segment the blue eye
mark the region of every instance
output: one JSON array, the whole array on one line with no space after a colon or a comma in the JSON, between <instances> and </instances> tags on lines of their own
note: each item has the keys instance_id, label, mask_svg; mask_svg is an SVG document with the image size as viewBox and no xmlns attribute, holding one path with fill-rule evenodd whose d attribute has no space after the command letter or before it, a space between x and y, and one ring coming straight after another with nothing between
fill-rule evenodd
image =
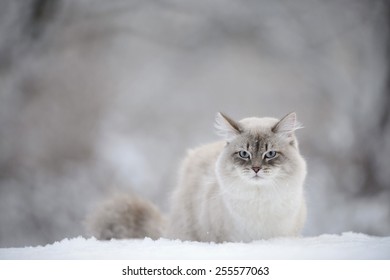
<instances>
[{"instance_id":1,"label":"blue eye","mask_svg":"<svg viewBox=\"0 0 390 280\"><path fill-rule=\"evenodd\" d=\"M246 151L243 150L239 152L239 156L244 159L249 159L250 158L250 154Z\"/></svg>"},{"instance_id":2,"label":"blue eye","mask_svg":"<svg viewBox=\"0 0 390 280\"><path fill-rule=\"evenodd\" d=\"M265 155L266 158L270 159L274 158L277 154L276 151L270 150L272 151L268 151Z\"/></svg>"}]
</instances>

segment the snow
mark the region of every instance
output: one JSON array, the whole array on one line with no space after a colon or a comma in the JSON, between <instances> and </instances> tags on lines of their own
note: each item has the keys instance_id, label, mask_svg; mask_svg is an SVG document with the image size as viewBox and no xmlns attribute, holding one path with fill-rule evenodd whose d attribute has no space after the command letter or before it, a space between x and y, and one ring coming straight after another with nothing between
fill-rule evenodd
<instances>
[{"instance_id":1,"label":"snow","mask_svg":"<svg viewBox=\"0 0 390 280\"><path fill-rule=\"evenodd\" d=\"M67 239L44 246L17 248L0 248L0 259L105 259L151 259L168 260L179 259L183 260L198 259L324 259L390 259L390 237L376 237L358 233L347 232L340 235L333 235L327 234L314 237L280 238L256 241L249 243L226 243L218 244L161 239L153 240L148 238L139 239L101 241L91 238L87 239L82 237Z\"/></svg>"}]
</instances>

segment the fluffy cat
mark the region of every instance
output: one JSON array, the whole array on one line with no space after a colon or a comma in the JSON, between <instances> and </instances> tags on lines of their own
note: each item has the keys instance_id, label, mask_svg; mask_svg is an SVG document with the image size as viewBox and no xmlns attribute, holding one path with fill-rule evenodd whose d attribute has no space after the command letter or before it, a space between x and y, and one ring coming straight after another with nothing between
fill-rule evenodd
<instances>
[{"instance_id":1,"label":"fluffy cat","mask_svg":"<svg viewBox=\"0 0 390 280\"><path fill-rule=\"evenodd\" d=\"M90 222L92 234L101 239L118 238L136 238L147 236L154 238L162 237L185 240L212 242L249 242L254 240L285 236L295 236L299 234L304 225L306 217L306 207L303 187L306 174L306 164L299 152L298 143L294 131L302 127L297 121L295 113L291 113L280 120L272 118L247 118L237 122L219 112L216 118L216 130L225 140L191 150L182 164L177 187L172 196L171 209L166 222L152 204L137 198L127 198L115 199L98 211ZM126 218L121 216L132 216Z\"/></svg>"}]
</instances>

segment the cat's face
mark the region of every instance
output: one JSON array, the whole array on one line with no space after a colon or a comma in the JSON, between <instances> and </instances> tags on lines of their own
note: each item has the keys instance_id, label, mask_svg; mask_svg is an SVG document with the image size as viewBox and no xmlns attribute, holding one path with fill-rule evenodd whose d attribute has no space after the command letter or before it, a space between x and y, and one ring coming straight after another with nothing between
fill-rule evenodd
<instances>
[{"instance_id":1,"label":"cat's face","mask_svg":"<svg viewBox=\"0 0 390 280\"><path fill-rule=\"evenodd\" d=\"M277 183L281 180L287 180L292 177L303 168L302 164L303 160L299 153L297 140L293 132L298 128L295 112L288 115L280 121L272 118L250 118L237 122L221 114L217 120L217 127L220 134L224 134L227 143L221 156L218 164L223 176L234 180L238 178L252 184Z\"/></svg>"},{"instance_id":2,"label":"cat's face","mask_svg":"<svg viewBox=\"0 0 390 280\"><path fill-rule=\"evenodd\" d=\"M284 173L288 170L282 171L288 166L288 160L286 151L285 143L278 143L270 133L264 133L254 134L247 132L226 144L225 153L227 153L226 159L232 167L233 171L243 178L249 180L257 181L266 179L271 180L283 171Z\"/></svg>"}]
</instances>

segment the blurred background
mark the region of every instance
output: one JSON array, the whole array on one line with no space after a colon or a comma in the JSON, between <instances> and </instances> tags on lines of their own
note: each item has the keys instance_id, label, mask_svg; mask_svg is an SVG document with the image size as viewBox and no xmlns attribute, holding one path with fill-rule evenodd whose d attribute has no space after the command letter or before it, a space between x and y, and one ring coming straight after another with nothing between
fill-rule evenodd
<instances>
[{"instance_id":1,"label":"blurred background","mask_svg":"<svg viewBox=\"0 0 390 280\"><path fill-rule=\"evenodd\" d=\"M196 1L170 0L152 1L126 0L0 0L0 247L46 244L67 237L85 235L83 224L86 214L113 192L134 192L153 201L166 211L169 207L169 196L175 184L177 169L188 148L217 140L213 127L215 112L222 111L236 119L252 116L281 117L294 110L306 128L298 132L301 150L308 163L307 191L309 214L304 236L352 231L375 235L390 235L390 145L389 38L390 6L387 0L241 0Z\"/></svg>"}]
</instances>

